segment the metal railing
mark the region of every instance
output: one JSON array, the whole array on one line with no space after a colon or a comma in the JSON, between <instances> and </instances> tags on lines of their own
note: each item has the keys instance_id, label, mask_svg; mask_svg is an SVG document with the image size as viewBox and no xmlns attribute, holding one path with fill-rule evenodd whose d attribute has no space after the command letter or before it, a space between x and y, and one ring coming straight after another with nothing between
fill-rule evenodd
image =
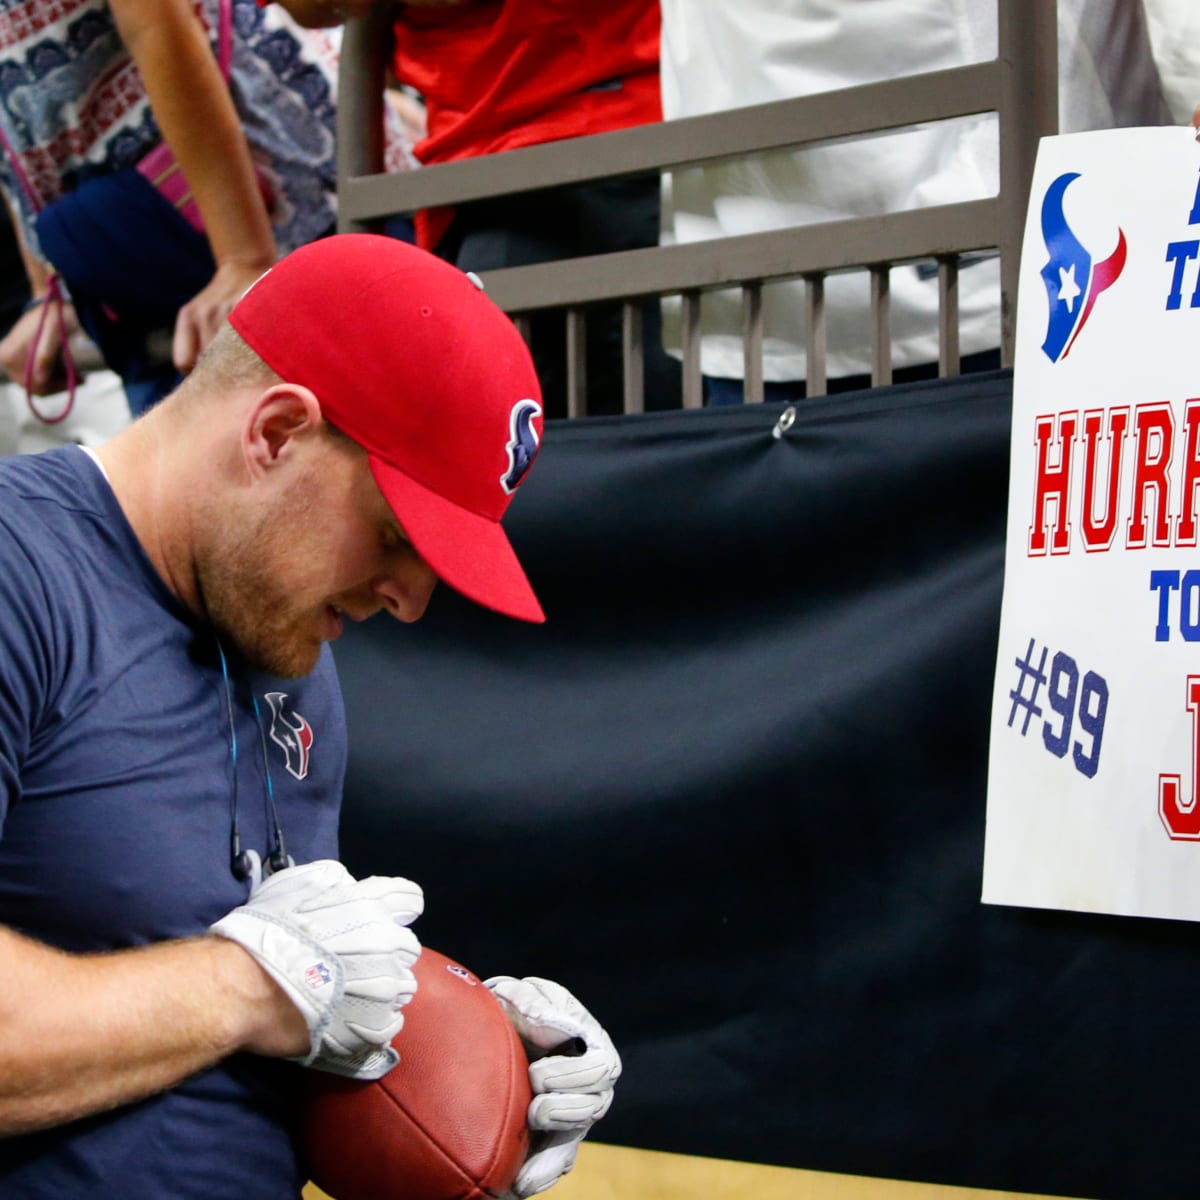
<instances>
[{"instance_id":1,"label":"metal railing","mask_svg":"<svg viewBox=\"0 0 1200 1200\"><path fill-rule=\"evenodd\" d=\"M1056 4L1041 0L998 0L998 56L991 61L767 104L535 146L394 175L382 174L382 113L391 16L386 5L347 25L342 49L338 124L339 230L376 231L393 214L508 195L554 186L699 165L767 151L795 148L919 124L995 112L999 122L999 194L991 198L693 243L668 245L493 271L482 276L489 295L527 331L523 317L546 308L567 310L569 416L586 412L581 347L586 308L600 301L620 301L623 310L625 412L641 411L641 301L652 296L682 295L683 406L701 405L700 294L735 286L743 289L746 400L763 399L761 288L774 280L803 278L806 285L808 395L825 392L824 279L829 274L855 268L871 272L872 383L890 383L889 271L896 263L936 261L939 284L939 374L959 372L957 291L959 257L967 252L998 250L1001 263L1001 362L1011 366L1018 266L1027 199L1039 137L1058 131Z\"/></svg>"}]
</instances>

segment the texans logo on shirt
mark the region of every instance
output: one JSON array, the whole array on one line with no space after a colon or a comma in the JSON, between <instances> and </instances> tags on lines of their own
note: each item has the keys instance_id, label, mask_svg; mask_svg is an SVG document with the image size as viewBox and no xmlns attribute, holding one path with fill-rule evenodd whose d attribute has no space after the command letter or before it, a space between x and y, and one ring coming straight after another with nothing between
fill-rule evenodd
<instances>
[{"instance_id":1,"label":"texans logo on shirt","mask_svg":"<svg viewBox=\"0 0 1200 1200\"><path fill-rule=\"evenodd\" d=\"M1081 175L1069 171L1057 177L1047 188L1041 210L1042 231L1049 258L1040 272L1048 294L1049 310L1046 336L1042 346L1044 352L1055 364L1067 356L1084 327L1100 294L1115 283L1125 266L1127 251L1125 235L1118 226L1116 247L1106 259L1097 263L1068 224L1063 208L1064 194L1068 186Z\"/></svg>"},{"instance_id":2,"label":"texans logo on shirt","mask_svg":"<svg viewBox=\"0 0 1200 1200\"><path fill-rule=\"evenodd\" d=\"M264 695L271 711L270 738L284 750L286 770L300 781L308 774L310 752L314 738L313 730L305 718L290 707L288 694L280 692L269 692Z\"/></svg>"},{"instance_id":3,"label":"texans logo on shirt","mask_svg":"<svg viewBox=\"0 0 1200 1200\"><path fill-rule=\"evenodd\" d=\"M510 414L510 439L507 444L508 468L499 480L504 492L511 495L519 485L531 466L538 451L540 441L539 432L533 422L543 414L542 405L531 399L523 399L514 406Z\"/></svg>"}]
</instances>

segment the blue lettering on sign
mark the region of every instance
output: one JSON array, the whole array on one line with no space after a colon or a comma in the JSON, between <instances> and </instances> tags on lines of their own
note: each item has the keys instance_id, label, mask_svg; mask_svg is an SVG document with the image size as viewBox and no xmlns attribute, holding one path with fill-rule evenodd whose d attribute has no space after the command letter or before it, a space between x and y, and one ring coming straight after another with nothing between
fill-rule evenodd
<instances>
[{"instance_id":1,"label":"blue lettering on sign","mask_svg":"<svg viewBox=\"0 0 1200 1200\"><path fill-rule=\"evenodd\" d=\"M1165 261L1173 265L1170 289L1167 295L1165 307L1168 311L1179 310L1182 306L1185 271L1188 263L1196 259L1200 253L1200 241L1192 239L1171 242L1167 244ZM1188 220L1189 225L1200 225L1200 181L1198 181ZM1200 273L1198 273L1196 286L1190 298L1189 307L1193 308L1200 307Z\"/></svg>"},{"instance_id":2,"label":"blue lettering on sign","mask_svg":"<svg viewBox=\"0 0 1200 1200\"><path fill-rule=\"evenodd\" d=\"M1094 778L1098 769L1109 697L1108 685L1103 677L1091 670L1081 674L1074 658L1060 650L1054 654L1048 675L1045 668L1050 648L1042 647L1039 656L1036 639L1031 638L1025 656L1014 659L1018 672L1016 687L1008 693L1012 704L1007 725L1012 728L1019 709L1023 711L1023 721L1017 732L1025 737L1032 717L1041 717L1046 710L1037 702L1042 688L1046 688L1044 703L1054 715L1042 722L1042 741L1045 749L1058 758L1065 758L1069 749L1074 768L1087 778ZM1088 741L1070 739L1076 724Z\"/></svg>"},{"instance_id":3,"label":"blue lettering on sign","mask_svg":"<svg viewBox=\"0 0 1200 1200\"><path fill-rule=\"evenodd\" d=\"M1184 272L1187 263L1195 259L1200 251L1200 240L1169 242L1166 252L1166 261L1174 264L1171 286L1165 305L1166 310L1176 310L1181 307ZM1200 306L1200 283L1193 293L1190 302L1191 307Z\"/></svg>"},{"instance_id":4,"label":"blue lettering on sign","mask_svg":"<svg viewBox=\"0 0 1200 1200\"><path fill-rule=\"evenodd\" d=\"M1158 593L1157 614L1155 629L1155 641L1166 642L1171 639L1171 604L1173 596L1178 592L1178 630L1184 640L1190 642L1200 641L1200 569L1194 569L1182 573L1176 570L1151 570L1150 575L1150 591Z\"/></svg>"}]
</instances>

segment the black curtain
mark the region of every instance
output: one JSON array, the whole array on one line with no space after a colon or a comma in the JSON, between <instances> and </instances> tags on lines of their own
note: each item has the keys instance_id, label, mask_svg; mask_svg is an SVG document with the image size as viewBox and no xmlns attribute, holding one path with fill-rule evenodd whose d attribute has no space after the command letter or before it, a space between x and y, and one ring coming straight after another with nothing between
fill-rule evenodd
<instances>
[{"instance_id":1,"label":"black curtain","mask_svg":"<svg viewBox=\"0 0 1200 1200\"><path fill-rule=\"evenodd\" d=\"M1089 1197L1177 1198L1193 1193L1190 1016L1198 986L1191 925L980 905L990 701L1002 583L1012 375L1001 372L805 401L778 437L779 405L549 423L540 460L512 507L508 528L550 618L540 629L494 616L441 589L424 622L408 628L380 619L349 631L338 645L352 743L342 847L352 871L409 874L427 888L421 938L482 973L545 974L572 987L614 1034L626 1064L616 1103L595 1136L611 1143L833 1171Z\"/></svg>"}]
</instances>

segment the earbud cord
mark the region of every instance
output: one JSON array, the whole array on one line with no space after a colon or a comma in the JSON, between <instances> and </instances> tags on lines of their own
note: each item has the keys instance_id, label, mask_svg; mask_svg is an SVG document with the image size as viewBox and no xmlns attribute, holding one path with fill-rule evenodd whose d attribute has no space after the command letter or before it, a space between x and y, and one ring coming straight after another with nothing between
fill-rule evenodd
<instances>
[{"instance_id":1,"label":"earbud cord","mask_svg":"<svg viewBox=\"0 0 1200 1200\"><path fill-rule=\"evenodd\" d=\"M285 842L275 800L265 732L263 728L257 695L251 695L261 746L266 784L267 816L273 832L274 845L269 856L269 861L272 871L278 871L284 869L289 865Z\"/></svg>"},{"instance_id":2,"label":"earbud cord","mask_svg":"<svg viewBox=\"0 0 1200 1200\"><path fill-rule=\"evenodd\" d=\"M231 687L226 656L219 637L216 641L223 676L229 729L232 772L232 781L230 805L230 819L231 823L230 842L231 868L235 876L240 878L238 872L242 857L238 819L238 748Z\"/></svg>"},{"instance_id":3,"label":"earbud cord","mask_svg":"<svg viewBox=\"0 0 1200 1200\"><path fill-rule=\"evenodd\" d=\"M241 847L238 810L238 745L231 683L226 655L219 637L216 641L222 671L229 727L232 779L230 806L230 837L231 871L240 882L255 873L248 853L244 854ZM285 869L290 864L276 805L265 734L263 729L257 696L252 694L252 702L260 738L266 787L266 819L272 831L272 844L267 861L271 873Z\"/></svg>"}]
</instances>

